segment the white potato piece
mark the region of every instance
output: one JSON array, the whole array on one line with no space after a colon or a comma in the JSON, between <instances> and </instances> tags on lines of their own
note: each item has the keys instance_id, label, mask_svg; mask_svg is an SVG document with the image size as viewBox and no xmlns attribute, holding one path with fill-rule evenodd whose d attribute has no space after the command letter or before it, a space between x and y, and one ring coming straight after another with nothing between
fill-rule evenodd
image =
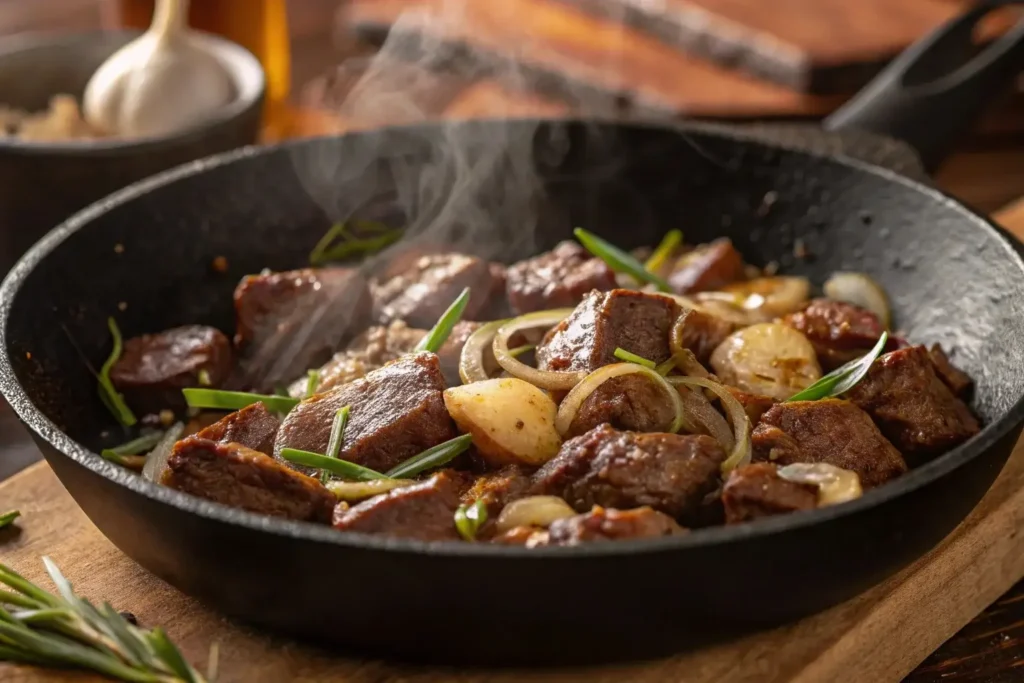
<instances>
[{"instance_id":1,"label":"white potato piece","mask_svg":"<svg viewBox=\"0 0 1024 683\"><path fill-rule=\"evenodd\" d=\"M449 413L461 431L472 434L475 447L490 465L497 466L508 464L524 464L537 467L555 456L561 445L561 439L555 428L557 405L547 393L531 384L516 378L498 378L447 389L444 393L444 401Z\"/></svg>"},{"instance_id":2,"label":"white potato piece","mask_svg":"<svg viewBox=\"0 0 1024 683\"><path fill-rule=\"evenodd\" d=\"M735 332L717 347L710 357L710 364L722 382L748 392L785 400L821 378L821 370L813 346L801 332L780 323L759 323Z\"/></svg>"}]
</instances>

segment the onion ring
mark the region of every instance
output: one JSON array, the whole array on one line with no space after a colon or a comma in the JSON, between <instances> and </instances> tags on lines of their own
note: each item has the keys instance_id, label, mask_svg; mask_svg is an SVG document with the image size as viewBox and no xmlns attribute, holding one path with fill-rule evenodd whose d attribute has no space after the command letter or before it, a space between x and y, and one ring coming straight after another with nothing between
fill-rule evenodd
<instances>
[{"instance_id":1,"label":"onion ring","mask_svg":"<svg viewBox=\"0 0 1024 683\"><path fill-rule=\"evenodd\" d=\"M642 374L649 378L665 391L672 404L675 416L668 431L675 433L683 426L684 416L684 405L680 395L666 379L653 370L634 363L616 363L601 367L588 375L572 389L560 404L555 423L556 430L563 436L569 431L571 425L584 401L604 382L615 377L631 374Z\"/></svg>"},{"instance_id":2,"label":"onion ring","mask_svg":"<svg viewBox=\"0 0 1024 683\"><path fill-rule=\"evenodd\" d=\"M588 374L584 371L542 371L524 364L514 357L510 351L509 342L513 335L523 330L541 327L551 328L561 322L572 313L574 309L564 308L527 314L505 322L496 331L492 347L496 360L506 372L513 376L528 382L540 388L550 390L566 390L571 389L581 382Z\"/></svg>"},{"instance_id":3,"label":"onion ring","mask_svg":"<svg viewBox=\"0 0 1024 683\"><path fill-rule=\"evenodd\" d=\"M475 330L466 341L460 354L459 367L459 374L463 384L470 384L474 382L490 379L485 367L484 357L488 348L492 346L496 334L499 328L510 320L506 319L488 323Z\"/></svg>"},{"instance_id":4,"label":"onion ring","mask_svg":"<svg viewBox=\"0 0 1024 683\"><path fill-rule=\"evenodd\" d=\"M751 428L749 419L743 407L735 397L721 384L706 379L691 377L669 377L666 381L675 386L699 387L710 390L719 398L728 416L734 432L734 445L728 457L721 465L722 473L726 474L735 468L750 463L752 449L750 435Z\"/></svg>"},{"instance_id":5,"label":"onion ring","mask_svg":"<svg viewBox=\"0 0 1024 683\"><path fill-rule=\"evenodd\" d=\"M837 504L859 498L862 494L862 489L859 477L855 472L824 463L794 463L778 469L778 476L785 480L798 483L815 485L818 489L818 506L824 506Z\"/></svg>"},{"instance_id":6,"label":"onion ring","mask_svg":"<svg viewBox=\"0 0 1024 683\"><path fill-rule=\"evenodd\" d=\"M531 496L513 501L503 508L496 522L496 529L500 534L516 527L539 527L546 528L554 521L575 516L576 512L561 498L554 496Z\"/></svg>"},{"instance_id":7,"label":"onion ring","mask_svg":"<svg viewBox=\"0 0 1024 683\"><path fill-rule=\"evenodd\" d=\"M721 444L726 452L731 452L735 446L735 436L727 421L710 403L702 391L677 387L681 396L686 413L683 426L686 431L692 433L705 433L712 437ZM691 416L696 422L690 422Z\"/></svg>"}]
</instances>

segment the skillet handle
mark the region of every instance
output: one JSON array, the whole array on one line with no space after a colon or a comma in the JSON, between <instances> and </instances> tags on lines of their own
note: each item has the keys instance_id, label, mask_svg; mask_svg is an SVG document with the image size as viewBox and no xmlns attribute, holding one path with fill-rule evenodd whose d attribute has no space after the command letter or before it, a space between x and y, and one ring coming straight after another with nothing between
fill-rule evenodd
<instances>
[{"instance_id":1,"label":"skillet handle","mask_svg":"<svg viewBox=\"0 0 1024 683\"><path fill-rule=\"evenodd\" d=\"M997 0L980 4L920 40L896 58L858 94L823 122L825 129L835 131L858 129L899 139L911 145L918 153L926 169L932 172L947 155L959 136L969 128L992 99L1012 84L1024 65L1024 18L999 38L980 49L971 38L977 23L995 9L1005 5L1024 4L1024 0Z\"/></svg>"}]
</instances>

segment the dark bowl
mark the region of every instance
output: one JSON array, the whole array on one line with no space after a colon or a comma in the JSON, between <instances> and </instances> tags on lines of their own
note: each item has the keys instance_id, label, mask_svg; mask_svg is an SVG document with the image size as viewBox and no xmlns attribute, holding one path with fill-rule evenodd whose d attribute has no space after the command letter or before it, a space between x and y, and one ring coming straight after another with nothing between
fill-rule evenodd
<instances>
[{"instance_id":1,"label":"dark bowl","mask_svg":"<svg viewBox=\"0 0 1024 683\"><path fill-rule=\"evenodd\" d=\"M45 143L0 137L0 265L0 272L5 272L19 256L49 230L76 211L122 187L159 172L187 162L254 143L259 135L265 86L264 72L256 57L240 46L210 34L197 34L228 68L235 81L239 96L215 118L199 126L172 135L143 139ZM90 77L105 59L140 33L132 31L73 34L23 34L0 40L0 104L31 111L45 110L52 95L67 93L80 99Z\"/></svg>"},{"instance_id":2,"label":"dark bowl","mask_svg":"<svg viewBox=\"0 0 1024 683\"><path fill-rule=\"evenodd\" d=\"M667 127L519 121L428 125L355 134L222 155L146 180L80 213L48 235L14 267L0 288L0 388L77 504L112 542L154 574L231 616L362 653L445 661L529 662L639 657L689 647L708 638L792 619L837 604L891 575L933 547L969 513L997 476L1020 433L1024 410L1024 266L1016 239L937 190L858 162L783 149L708 126ZM110 350L105 318L115 314L126 336L193 322L234 330L232 291L243 274L300 266L332 220L388 211L404 216L413 238L440 231L459 248L508 261L551 246L580 224L627 248L656 243L667 228L682 227L694 244L726 234L753 263L776 262L819 283L836 270L867 271L890 292L897 323L915 342L941 342L977 383L972 406L985 425L979 436L848 504L667 538L533 550L466 543L427 543L358 534L246 513L155 485L96 456L98 448L125 439L101 405L86 360L96 368ZM217 256L227 257L228 273L210 267ZM796 239L812 257L793 259Z\"/></svg>"}]
</instances>

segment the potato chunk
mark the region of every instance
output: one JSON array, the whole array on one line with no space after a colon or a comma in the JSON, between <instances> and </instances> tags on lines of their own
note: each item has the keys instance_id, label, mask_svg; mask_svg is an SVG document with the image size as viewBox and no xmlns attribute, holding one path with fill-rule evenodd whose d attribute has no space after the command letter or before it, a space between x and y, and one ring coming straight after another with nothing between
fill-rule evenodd
<instances>
[{"instance_id":1,"label":"potato chunk","mask_svg":"<svg viewBox=\"0 0 1024 683\"><path fill-rule=\"evenodd\" d=\"M733 386L747 392L771 397L783 401L820 379L821 371L813 345L801 332L780 323L761 323L740 330L729 336L712 354L710 362L715 372L725 384Z\"/></svg>"}]
</instances>

